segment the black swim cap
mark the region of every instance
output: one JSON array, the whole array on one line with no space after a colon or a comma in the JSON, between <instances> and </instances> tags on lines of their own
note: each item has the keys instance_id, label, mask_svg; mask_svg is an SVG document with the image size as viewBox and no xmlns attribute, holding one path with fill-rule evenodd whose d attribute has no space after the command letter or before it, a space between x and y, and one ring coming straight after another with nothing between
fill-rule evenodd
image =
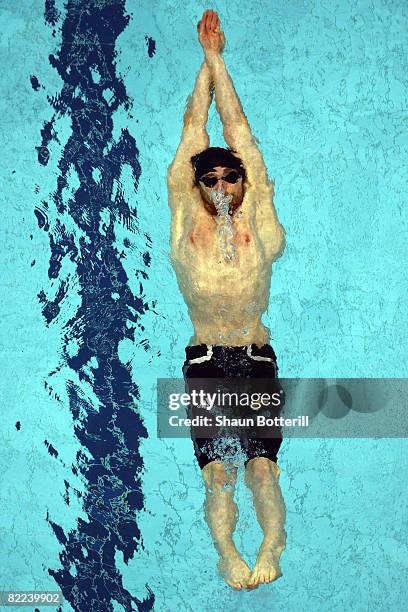
<instances>
[{"instance_id":1,"label":"black swim cap","mask_svg":"<svg viewBox=\"0 0 408 612\"><path fill-rule=\"evenodd\" d=\"M195 172L196 186L201 177L212 170L217 166L229 168L238 170L244 181L246 175L244 167L240 158L234 155L235 151L231 149L227 149L219 147L210 147L191 158L191 161Z\"/></svg>"}]
</instances>

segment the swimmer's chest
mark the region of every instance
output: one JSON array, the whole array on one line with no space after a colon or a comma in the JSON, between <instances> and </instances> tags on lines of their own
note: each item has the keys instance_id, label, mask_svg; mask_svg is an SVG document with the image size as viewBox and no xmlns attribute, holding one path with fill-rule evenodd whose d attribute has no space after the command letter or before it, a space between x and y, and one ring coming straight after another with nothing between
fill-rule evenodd
<instances>
[{"instance_id":1,"label":"swimmer's chest","mask_svg":"<svg viewBox=\"0 0 408 612\"><path fill-rule=\"evenodd\" d=\"M209 263L217 264L219 266L235 267L240 264L255 264L259 259L259 251L257 238L247 223L233 223L230 233L226 228L220 228L213 219L206 219L193 224L186 233L184 244L185 248L185 255L193 257L196 261L199 260L208 267Z\"/></svg>"},{"instance_id":2,"label":"swimmer's chest","mask_svg":"<svg viewBox=\"0 0 408 612\"><path fill-rule=\"evenodd\" d=\"M258 300L260 295L266 290L270 276L270 267L259 251L259 243L250 231L244 230L234 237L237 243L235 256L229 261L225 258L218 243L218 236L211 231L207 232L198 226L194 226L188 233L182 250L176 259L176 270L181 290L188 302L198 299L203 300L217 300L221 299L224 304L232 302L241 305Z\"/></svg>"},{"instance_id":3,"label":"swimmer's chest","mask_svg":"<svg viewBox=\"0 0 408 612\"><path fill-rule=\"evenodd\" d=\"M173 255L173 259L181 289L188 300L194 299L198 296L213 299L221 296L224 301L230 298L235 300L239 299L240 304L257 299L267 287L270 277L270 264L265 258L263 250L258 237L251 229L248 223L238 223L234 224L233 239L235 247L235 255L230 259L225 258L225 251L220 243L220 237L218 228L213 219L192 223L185 233Z\"/></svg>"}]
</instances>

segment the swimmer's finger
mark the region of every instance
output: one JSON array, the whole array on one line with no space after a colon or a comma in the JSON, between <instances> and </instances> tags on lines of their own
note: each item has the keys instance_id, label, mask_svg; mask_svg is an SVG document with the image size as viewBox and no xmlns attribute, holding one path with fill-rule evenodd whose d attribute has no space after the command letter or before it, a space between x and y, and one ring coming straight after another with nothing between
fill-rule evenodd
<instances>
[{"instance_id":1,"label":"swimmer's finger","mask_svg":"<svg viewBox=\"0 0 408 612\"><path fill-rule=\"evenodd\" d=\"M206 18L206 26L207 30L211 30L212 28L212 12L210 9L207 13Z\"/></svg>"},{"instance_id":2,"label":"swimmer's finger","mask_svg":"<svg viewBox=\"0 0 408 612\"><path fill-rule=\"evenodd\" d=\"M205 28L205 24L203 19L202 19L198 22L197 26L199 39L201 39L202 35L204 34Z\"/></svg>"}]
</instances>

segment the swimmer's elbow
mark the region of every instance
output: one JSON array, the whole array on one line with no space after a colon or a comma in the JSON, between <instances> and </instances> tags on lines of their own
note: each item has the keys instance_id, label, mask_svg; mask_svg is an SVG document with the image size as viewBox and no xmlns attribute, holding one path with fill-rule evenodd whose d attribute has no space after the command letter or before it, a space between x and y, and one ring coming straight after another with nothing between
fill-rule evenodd
<instances>
[{"instance_id":1,"label":"swimmer's elbow","mask_svg":"<svg viewBox=\"0 0 408 612\"><path fill-rule=\"evenodd\" d=\"M280 258L284 251L286 246L286 233L284 227L278 223L274 252L273 257L273 262Z\"/></svg>"},{"instance_id":2,"label":"swimmer's elbow","mask_svg":"<svg viewBox=\"0 0 408 612\"><path fill-rule=\"evenodd\" d=\"M167 176L167 186L169 192L179 192L182 188L183 180L185 180L185 176L186 172L183 171L183 165L174 160L171 164L168 169Z\"/></svg>"},{"instance_id":3,"label":"swimmer's elbow","mask_svg":"<svg viewBox=\"0 0 408 612\"><path fill-rule=\"evenodd\" d=\"M180 172L180 167L181 165L179 161L176 156L168 167L167 172L167 183L169 184L173 184L176 180L177 182Z\"/></svg>"},{"instance_id":4,"label":"swimmer's elbow","mask_svg":"<svg viewBox=\"0 0 408 612\"><path fill-rule=\"evenodd\" d=\"M242 113L232 121L225 122L223 128L223 133L225 141L231 146L244 145L248 142L251 142L253 138L246 116Z\"/></svg>"}]
</instances>

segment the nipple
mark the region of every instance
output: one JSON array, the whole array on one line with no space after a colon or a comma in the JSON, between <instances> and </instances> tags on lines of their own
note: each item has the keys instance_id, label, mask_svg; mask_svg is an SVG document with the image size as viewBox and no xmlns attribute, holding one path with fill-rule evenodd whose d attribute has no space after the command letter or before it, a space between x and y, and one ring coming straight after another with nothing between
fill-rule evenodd
<instances>
[{"instance_id":1,"label":"nipple","mask_svg":"<svg viewBox=\"0 0 408 612\"><path fill-rule=\"evenodd\" d=\"M233 198L232 195L226 195L222 186L219 190L215 190L211 192L211 197L217 211L216 222L218 227L219 247L226 261L230 261L236 256L236 247L233 242L234 235L232 218L229 212L229 205Z\"/></svg>"}]
</instances>

